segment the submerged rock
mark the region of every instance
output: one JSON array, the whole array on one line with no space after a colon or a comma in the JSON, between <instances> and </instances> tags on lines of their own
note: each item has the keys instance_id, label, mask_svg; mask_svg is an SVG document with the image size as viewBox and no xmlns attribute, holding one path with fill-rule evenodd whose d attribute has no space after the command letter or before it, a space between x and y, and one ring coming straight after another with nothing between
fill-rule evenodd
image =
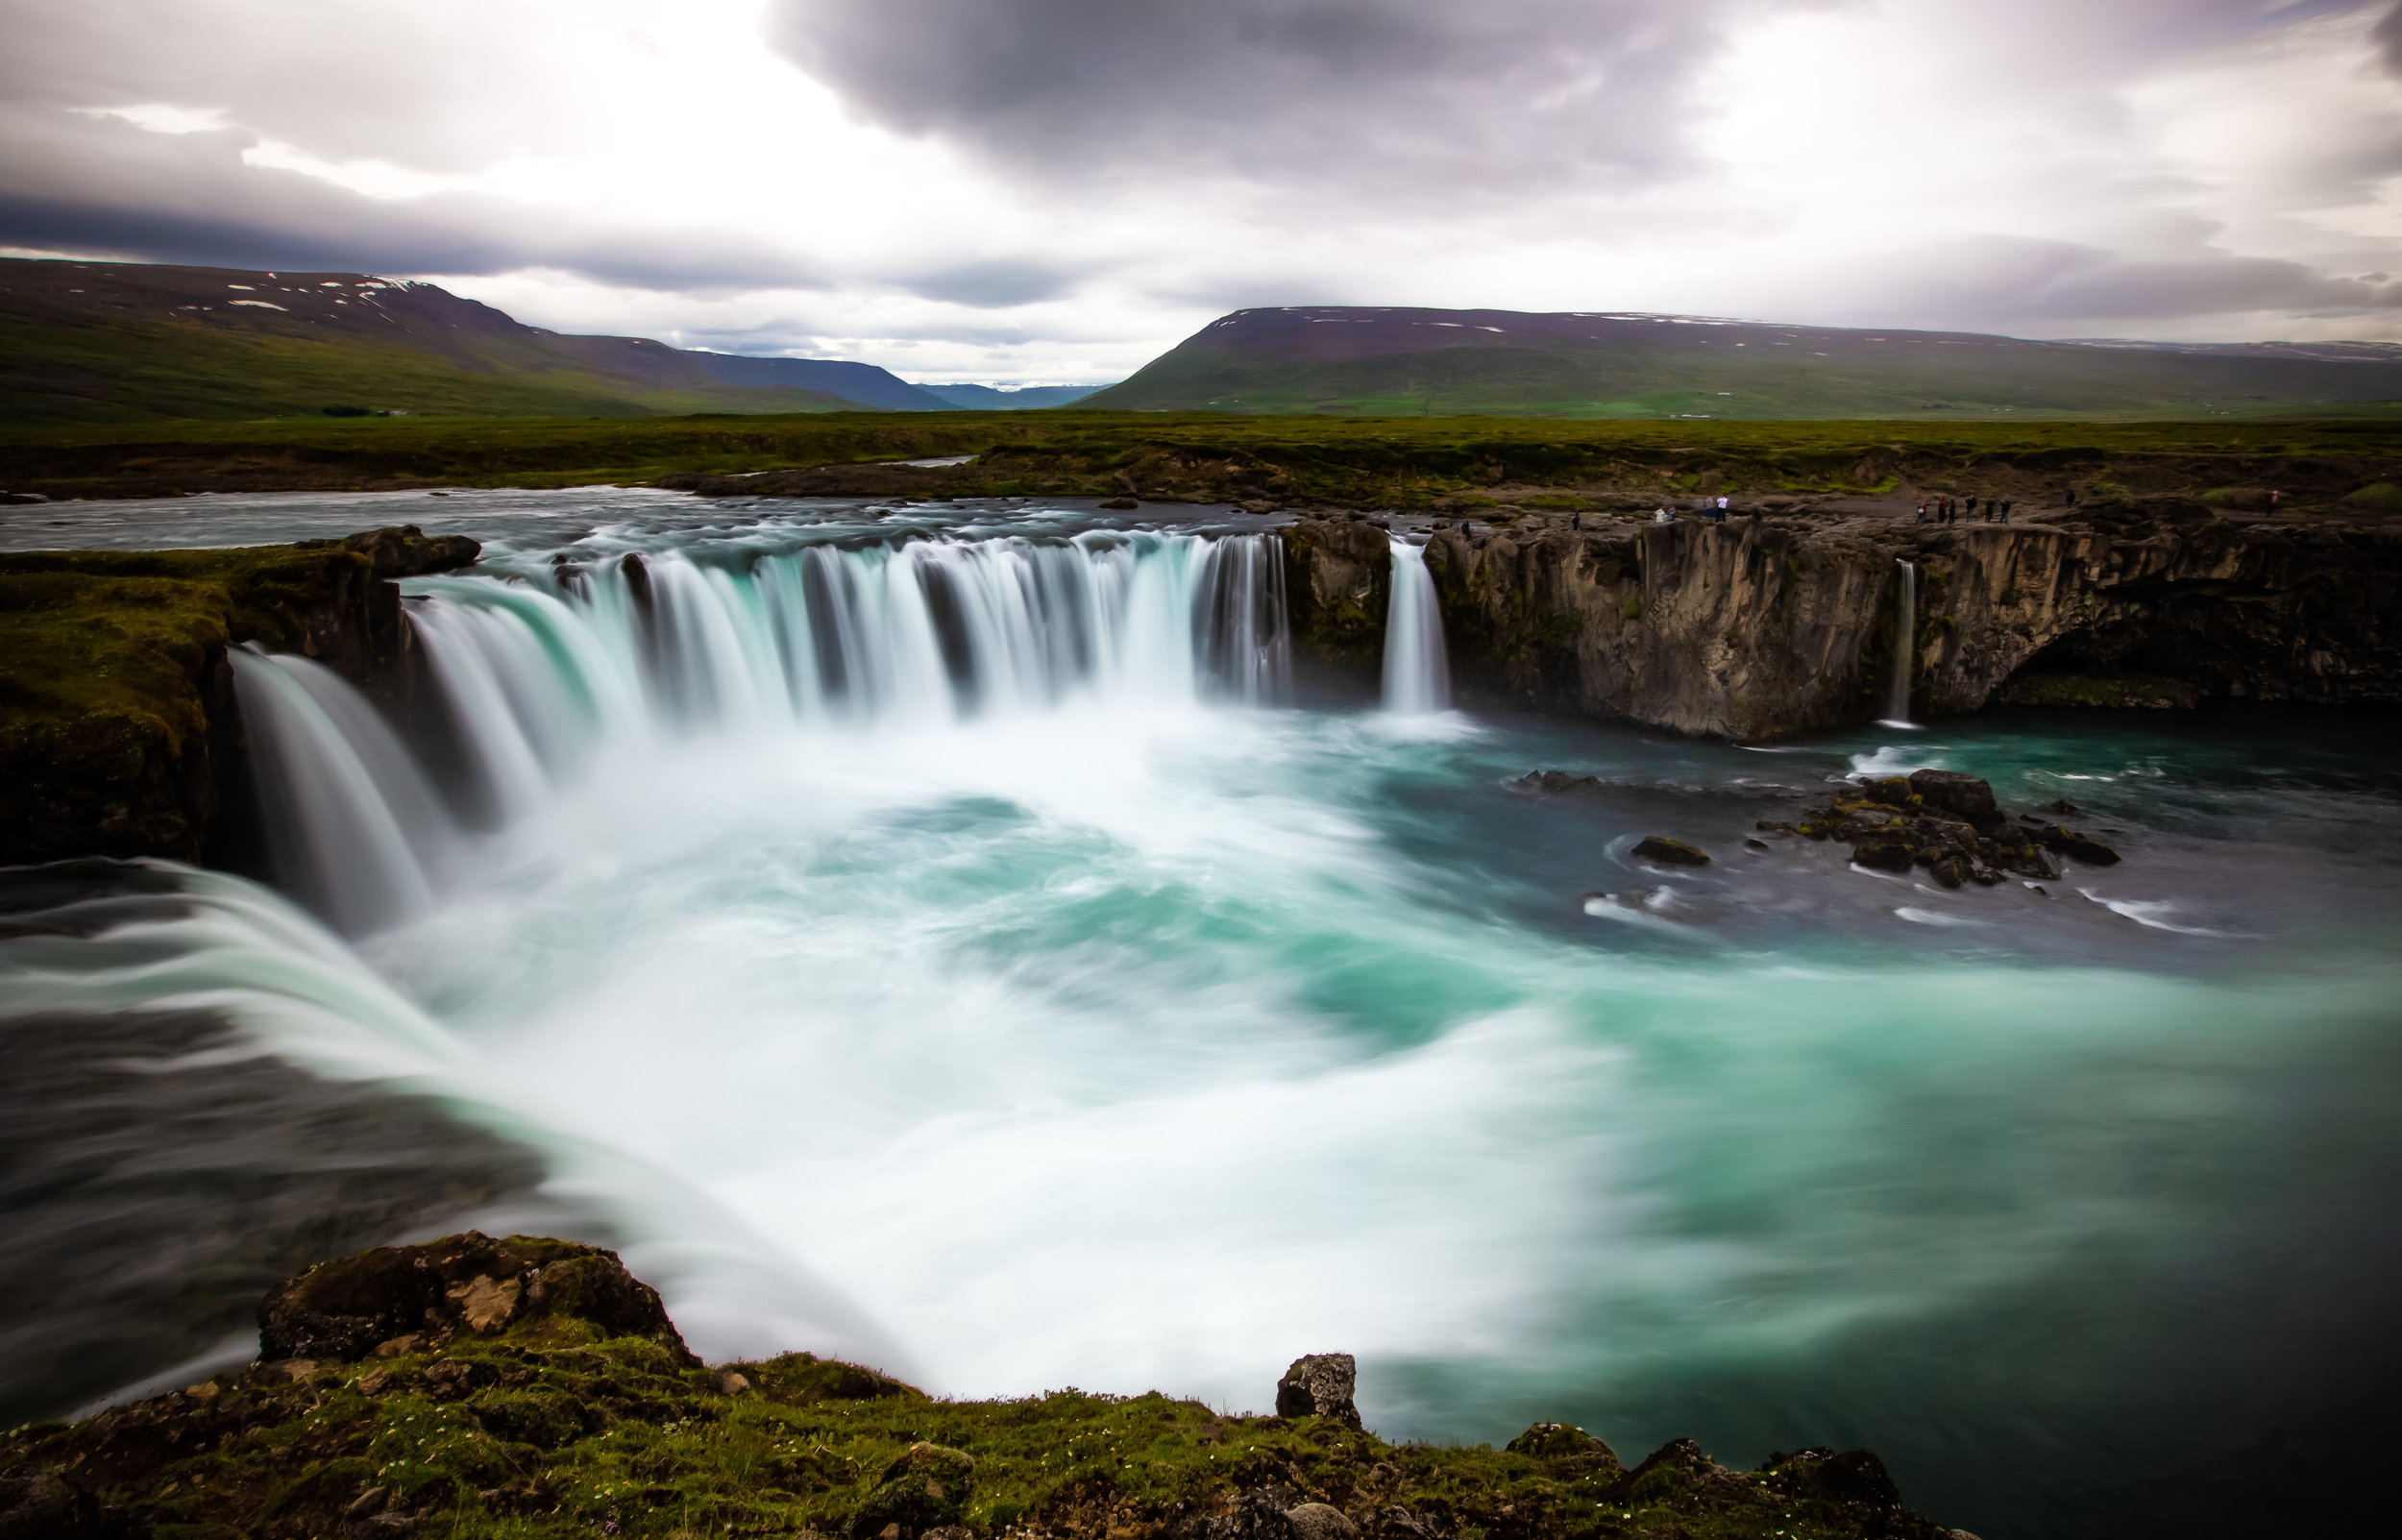
<instances>
[{"instance_id":1,"label":"submerged rock","mask_svg":"<svg viewBox=\"0 0 2402 1540\"><path fill-rule=\"evenodd\" d=\"M2010 874L2036 880L2056 880L2060 874L2046 852L2065 854L2101 866L2119 861L2115 850L2079 833L2023 815L2016 824L2000 810L1986 780L1958 772L1924 770L1905 777L1858 777L1837 792L1828 805L1789 822L1759 820L1757 830L1849 843L1851 863L1870 869L1902 874L1920 866L1944 889L1997 885Z\"/></svg>"},{"instance_id":2,"label":"submerged rock","mask_svg":"<svg viewBox=\"0 0 2402 1540\"><path fill-rule=\"evenodd\" d=\"M1637 858L1659 865L1679 867L1700 867L1709 865L1712 860L1706 853L1692 845L1669 837L1654 835L1645 838L1632 847L1630 854Z\"/></svg>"}]
</instances>

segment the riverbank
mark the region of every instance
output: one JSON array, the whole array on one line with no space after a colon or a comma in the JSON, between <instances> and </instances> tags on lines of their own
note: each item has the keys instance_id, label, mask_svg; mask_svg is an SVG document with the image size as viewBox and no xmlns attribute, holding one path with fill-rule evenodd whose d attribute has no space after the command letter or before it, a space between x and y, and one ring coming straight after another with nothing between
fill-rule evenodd
<instances>
[{"instance_id":1,"label":"riverbank","mask_svg":"<svg viewBox=\"0 0 2402 1540\"><path fill-rule=\"evenodd\" d=\"M1495 418L1290 418L1061 409L1042 411L558 420L384 419L161 424L0 429L0 493L55 499L159 497L222 492L653 483L720 496L1113 497L1296 507L1559 511L1643 511L1664 500L1729 495L1787 515L1915 489L2037 502L2073 488L2097 498L2215 495L2242 502L2281 491L2284 509L2373 511L2402 509L2402 423L2366 420L2173 423L1595 422ZM947 467L893 463L957 456L967 462Z\"/></svg>"},{"instance_id":2,"label":"riverbank","mask_svg":"<svg viewBox=\"0 0 2402 1540\"><path fill-rule=\"evenodd\" d=\"M960 1540L1006 1534L1029 1540L1609 1540L1632 1536L1752 1537L1766 1528L1809 1539L1951 1540L1952 1532L1907 1509L1875 1454L1817 1449L1774 1456L1753 1473L1726 1470L1688 1440L1674 1440L1630 1468L1605 1441L1560 1422L1535 1423L1503 1448L1388 1444L1360 1424L1349 1355L1305 1357L1273 1388L1273 1414L1222 1413L1192 1400L1058 1391L1008 1401L940 1401L879 1372L801 1353L708 1368L690 1353L656 1295L606 1251L552 1240L470 1234L331 1260L276 1286L260 1305L260 1362L71 1424L37 1424L0 1434L0 1531L61 1540L74 1536L404 1536L790 1534L877 1540Z\"/></svg>"}]
</instances>

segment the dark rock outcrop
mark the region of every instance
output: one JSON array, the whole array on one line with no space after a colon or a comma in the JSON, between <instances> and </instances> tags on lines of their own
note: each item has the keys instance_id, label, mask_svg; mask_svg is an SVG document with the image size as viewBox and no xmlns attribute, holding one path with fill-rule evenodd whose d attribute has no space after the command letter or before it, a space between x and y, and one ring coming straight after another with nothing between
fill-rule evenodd
<instances>
[{"instance_id":1,"label":"dark rock outcrop","mask_svg":"<svg viewBox=\"0 0 2402 1540\"><path fill-rule=\"evenodd\" d=\"M2046 852L2065 855L2090 865L2114 865L2120 859L2114 848L2078 832L2024 816L2015 823L1998 809L1988 782L1958 772L1923 769L1906 777L1858 777L1825 807L1793 821L1760 820L1758 829L1851 844L1851 862L1866 868L1901 873L1923 866L1940 886L1957 889L1972 881L1989 887L2013 874L2039 881L2059 877Z\"/></svg>"},{"instance_id":2,"label":"dark rock outcrop","mask_svg":"<svg viewBox=\"0 0 2402 1540\"><path fill-rule=\"evenodd\" d=\"M499 1240L472 1232L423 1245L380 1248L320 1264L272 1289L259 1306L260 1354L265 1360L355 1361L376 1353L394 1357L446 1341L463 1332L492 1336L514 1323L567 1313L615 1335L658 1339L681 1361L696 1363L670 1321L656 1292L633 1278L612 1252L568 1242L520 1237Z\"/></svg>"},{"instance_id":3,"label":"dark rock outcrop","mask_svg":"<svg viewBox=\"0 0 2402 1540\"><path fill-rule=\"evenodd\" d=\"M1283 1417L1328 1417L1358 1427L1360 1421L1354 1401L1357 1368L1355 1357L1348 1354L1309 1355L1295 1360L1276 1385L1276 1414Z\"/></svg>"},{"instance_id":4,"label":"dark rock outcrop","mask_svg":"<svg viewBox=\"0 0 2402 1540\"><path fill-rule=\"evenodd\" d=\"M1630 853L1634 858L1659 865L1678 867L1702 867L1711 864L1711 858L1704 852L1686 843L1663 836L1646 836L1632 847Z\"/></svg>"}]
</instances>

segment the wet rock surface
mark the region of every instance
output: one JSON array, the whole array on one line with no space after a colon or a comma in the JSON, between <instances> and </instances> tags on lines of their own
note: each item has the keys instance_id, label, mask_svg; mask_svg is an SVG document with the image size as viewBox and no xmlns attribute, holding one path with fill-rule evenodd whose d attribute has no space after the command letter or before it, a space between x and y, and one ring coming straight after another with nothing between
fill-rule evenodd
<instances>
[{"instance_id":1,"label":"wet rock surface","mask_svg":"<svg viewBox=\"0 0 2402 1540\"><path fill-rule=\"evenodd\" d=\"M1758 830L1851 845L1852 863L1869 869L1903 873L1922 867L1942 887L1993 886L2012 876L2040 881L2057 881L2061 873L2051 858L2057 855L2094 866L2116 865L2120 858L2114 848L2085 834L2025 815L2014 819L2000 810L1986 780L1957 772L1924 769L1907 776L1857 777L1824 807L1792 821L1759 820Z\"/></svg>"},{"instance_id":2,"label":"wet rock surface","mask_svg":"<svg viewBox=\"0 0 2402 1540\"><path fill-rule=\"evenodd\" d=\"M1810 1450L1737 1473L1679 1439L1628 1470L1604 1441L1567 1423L1536 1423L1501 1450L1385 1443L1359 1424L1350 1355L1305 1356L1277 1383L1279 1416L1221 1415L1195 1402L1063 1391L1004 1403L938 1402L878 1372L800 1353L712 1372L693 1361L650 1291L605 1251L553 1240L468 1234L421 1246L381 1248L319 1265L275 1288L261 1308L273 1352L319 1355L273 1358L69 1425L40 1423L0 1433L0 1536L102 1536L537 1535L839 1534L868 1540L1614 1540L1795 1534L1943 1540L1951 1532L1906 1509L1874 1454Z\"/></svg>"},{"instance_id":3,"label":"wet rock surface","mask_svg":"<svg viewBox=\"0 0 2402 1540\"><path fill-rule=\"evenodd\" d=\"M1699 868L1711 864L1711 857L1694 845L1666 836L1651 835L1638 842L1630 852L1634 859L1667 867Z\"/></svg>"}]
</instances>

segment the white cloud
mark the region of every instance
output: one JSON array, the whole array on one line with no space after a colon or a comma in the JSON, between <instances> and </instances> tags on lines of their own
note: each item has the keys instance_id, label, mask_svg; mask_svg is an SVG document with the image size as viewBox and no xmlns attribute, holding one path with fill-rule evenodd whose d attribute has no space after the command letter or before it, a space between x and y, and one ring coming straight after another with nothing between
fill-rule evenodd
<instances>
[{"instance_id":1,"label":"white cloud","mask_svg":"<svg viewBox=\"0 0 2402 1540\"><path fill-rule=\"evenodd\" d=\"M707 346L864 357L921 378L1114 379L1233 306L1295 302L1645 309L2067 334L2397 336L2390 286L2361 275L2402 271L2402 12L2348 0L358 0L336 9L299 0L0 0L0 239L18 247L239 265L357 268L429 277L549 327L660 335Z\"/></svg>"}]
</instances>

